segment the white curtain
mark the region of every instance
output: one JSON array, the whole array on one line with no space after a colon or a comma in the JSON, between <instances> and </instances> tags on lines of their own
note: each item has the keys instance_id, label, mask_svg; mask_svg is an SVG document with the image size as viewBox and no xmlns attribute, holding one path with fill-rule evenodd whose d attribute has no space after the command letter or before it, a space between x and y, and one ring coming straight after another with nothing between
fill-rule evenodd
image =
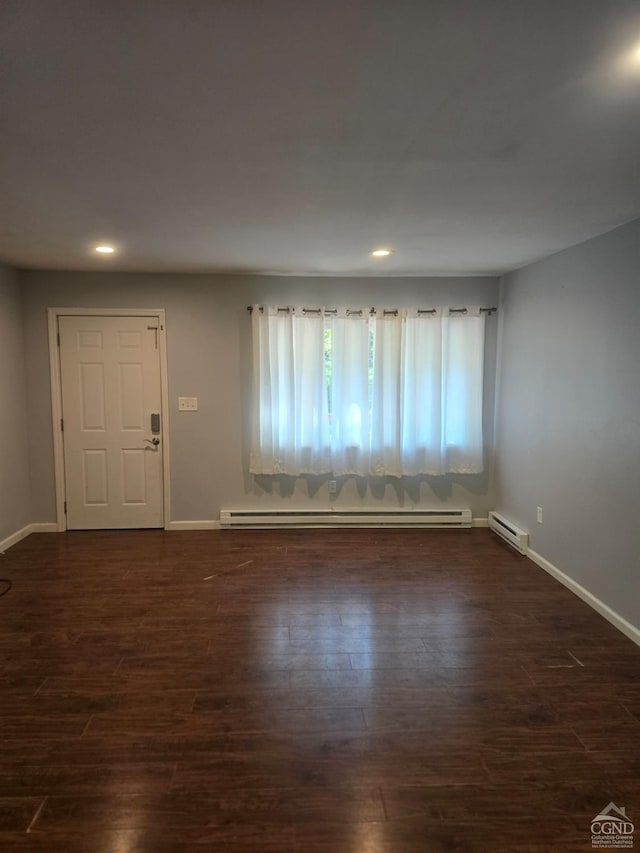
<instances>
[{"instance_id":1,"label":"white curtain","mask_svg":"<svg viewBox=\"0 0 640 853\"><path fill-rule=\"evenodd\" d=\"M431 314L408 309L394 313L340 310L337 314L305 313L299 308L284 313L267 306L261 313L256 306L252 313L254 360L253 410L253 436L250 469L253 473L413 476L422 474L475 473L483 471L482 403L483 389L484 316L477 307L464 314L450 314L446 307Z\"/></svg>"},{"instance_id":2,"label":"white curtain","mask_svg":"<svg viewBox=\"0 0 640 853\"><path fill-rule=\"evenodd\" d=\"M467 314L449 314L448 309L437 309L434 314L403 311L393 314L377 313L375 321L375 354L371 419L371 473L380 476L414 476L419 474L480 473L483 469L482 405L483 391L484 315L476 308L467 310Z\"/></svg>"},{"instance_id":3,"label":"white curtain","mask_svg":"<svg viewBox=\"0 0 640 853\"><path fill-rule=\"evenodd\" d=\"M370 431L369 381L368 376L370 319L368 310L350 311L340 310L336 316L328 316L327 325L331 333L332 371L331 394L332 401L331 424L332 441L331 450L332 464L331 471L337 475L361 475L369 473Z\"/></svg>"},{"instance_id":4,"label":"white curtain","mask_svg":"<svg viewBox=\"0 0 640 853\"><path fill-rule=\"evenodd\" d=\"M250 472L261 474L276 474L327 473L331 471L331 442L324 360L324 316L305 313L300 308L282 312L273 307L265 306L262 312L255 305L252 316L253 358L253 422Z\"/></svg>"}]
</instances>

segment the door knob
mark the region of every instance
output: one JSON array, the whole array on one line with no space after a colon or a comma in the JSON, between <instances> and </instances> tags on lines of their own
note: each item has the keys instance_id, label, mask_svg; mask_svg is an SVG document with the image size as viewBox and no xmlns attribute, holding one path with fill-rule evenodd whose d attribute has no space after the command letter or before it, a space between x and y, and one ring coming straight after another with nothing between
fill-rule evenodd
<instances>
[{"instance_id":1,"label":"door knob","mask_svg":"<svg viewBox=\"0 0 640 853\"><path fill-rule=\"evenodd\" d=\"M154 446L158 446L161 440L157 437L153 437L150 441L148 438L145 442L153 445Z\"/></svg>"}]
</instances>

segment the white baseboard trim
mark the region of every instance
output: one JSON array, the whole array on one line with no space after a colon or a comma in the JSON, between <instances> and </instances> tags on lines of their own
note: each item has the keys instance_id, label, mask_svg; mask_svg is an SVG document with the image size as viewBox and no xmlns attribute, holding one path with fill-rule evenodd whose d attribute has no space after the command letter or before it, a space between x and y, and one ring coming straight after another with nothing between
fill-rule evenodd
<instances>
[{"instance_id":1,"label":"white baseboard trim","mask_svg":"<svg viewBox=\"0 0 640 853\"><path fill-rule=\"evenodd\" d=\"M636 627L581 585L575 581L535 551L529 548L526 555L537 565L544 570L569 589L635 643L640 646L640 628Z\"/></svg>"},{"instance_id":2,"label":"white baseboard trim","mask_svg":"<svg viewBox=\"0 0 640 853\"><path fill-rule=\"evenodd\" d=\"M18 543L32 533L39 533L43 532L47 533L54 532L58 532L57 523L31 523L0 541L0 553L2 553Z\"/></svg>"},{"instance_id":3,"label":"white baseboard trim","mask_svg":"<svg viewBox=\"0 0 640 853\"><path fill-rule=\"evenodd\" d=\"M488 521L488 517L480 518L476 518L474 517L472 521L472 528L488 528L489 524Z\"/></svg>"},{"instance_id":4,"label":"white baseboard trim","mask_svg":"<svg viewBox=\"0 0 640 853\"><path fill-rule=\"evenodd\" d=\"M32 533L55 533L60 531L56 522L51 522L49 523L34 523L30 525Z\"/></svg>"},{"instance_id":5,"label":"white baseboard trim","mask_svg":"<svg viewBox=\"0 0 640 853\"><path fill-rule=\"evenodd\" d=\"M183 521L170 521L165 529L169 531L206 530L217 530L221 529L219 520L187 520Z\"/></svg>"},{"instance_id":6,"label":"white baseboard trim","mask_svg":"<svg viewBox=\"0 0 640 853\"><path fill-rule=\"evenodd\" d=\"M0 553L2 553L28 536L32 532L31 527L33 526L29 524L4 539L0 541Z\"/></svg>"}]
</instances>

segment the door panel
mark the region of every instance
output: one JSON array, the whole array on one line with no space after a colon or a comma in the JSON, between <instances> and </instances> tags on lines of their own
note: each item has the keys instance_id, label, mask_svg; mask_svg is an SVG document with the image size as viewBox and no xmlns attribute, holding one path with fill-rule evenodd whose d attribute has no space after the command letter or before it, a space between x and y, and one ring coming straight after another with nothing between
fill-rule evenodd
<instances>
[{"instance_id":1,"label":"door panel","mask_svg":"<svg viewBox=\"0 0 640 853\"><path fill-rule=\"evenodd\" d=\"M121 457L122 465L123 502L125 505L138 504L146 504L146 499L145 458L147 451L143 450L127 449L123 449Z\"/></svg>"},{"instance_id":2,"label":"door panel","mask_svg":"<svg viewBox=\"0 0 640 853\"><path fill-rule=\"evenodd\" d=\"M83 468L84 504L94 506L99 505L103 506L108 504L107 467L107 458L105 450L94 449L96 450L83 450Z\"/></svg>"},{"instance_id":3,"label":"door panel","mask_svg":"<svg viewBox=\"0 0 640 853\"><path fill-rule=\"evenodd\" d=\"M157 317L61 316L59 320L65 478L67 505L67 525L69 529L163 527L163 478L161 445L151 445L151 414L161 412L160 360L157 345Z\"/></svg>"},{"instance_id":4,"label":"door panel","mask_svg":"<svg viewBox=\"0 0 640 853\"><path fill-rule=\"evenodd\" d=\"M120 364L120 390L121 396L120 405L121 421L120 426L122 430L145 430L144 417L143 398L140 391L144 388L144 378L141 364Z\"/></svg>"},{"instance_id":5,"label":"door panel","mask_svg":"<svg viewBox=\"0 0 640 853\"><path fill-rule=\"evenodd\" d=\"M96 430L102 432L106 430L105 411L104 364L80 362L79 366L79 385L81 420L81 427L83 431Z\"/></svg>"}]
</instances>

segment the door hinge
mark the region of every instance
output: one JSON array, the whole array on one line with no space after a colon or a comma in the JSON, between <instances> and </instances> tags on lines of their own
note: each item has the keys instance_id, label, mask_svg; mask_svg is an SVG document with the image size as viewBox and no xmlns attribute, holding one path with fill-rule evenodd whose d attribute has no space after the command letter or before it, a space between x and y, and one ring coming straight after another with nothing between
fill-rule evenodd
<instances>
[{"instance_id":1,"label":"door hinge","mask_svg":"<svg viewBox=\"0 0 640 853\"><path fill-rule=\"evenodd\" d=\"M62 433L64 430L64 422L62 418L60 420L60 426Z\"/></svg>"},{"instance_id":2,"label":"door hinge","mask_svg":"<svg viewBox=\"0 0 640 853\"><path fill-rule=\"evenodd\" d=\"M64 510L65 516L67 513L67 503L65 500L64 505Z\"/></svg>"},{"instance_id":3,"label":"door hinge","mask_svg":"<svg viewBox=\"0 0 640 853\"><path fill-rule=\"evenodd\" d=\"M61 342L60 333L58 332L56 337L57 339L57 346L60 347Z\"/></svg>"}]
</instances>

